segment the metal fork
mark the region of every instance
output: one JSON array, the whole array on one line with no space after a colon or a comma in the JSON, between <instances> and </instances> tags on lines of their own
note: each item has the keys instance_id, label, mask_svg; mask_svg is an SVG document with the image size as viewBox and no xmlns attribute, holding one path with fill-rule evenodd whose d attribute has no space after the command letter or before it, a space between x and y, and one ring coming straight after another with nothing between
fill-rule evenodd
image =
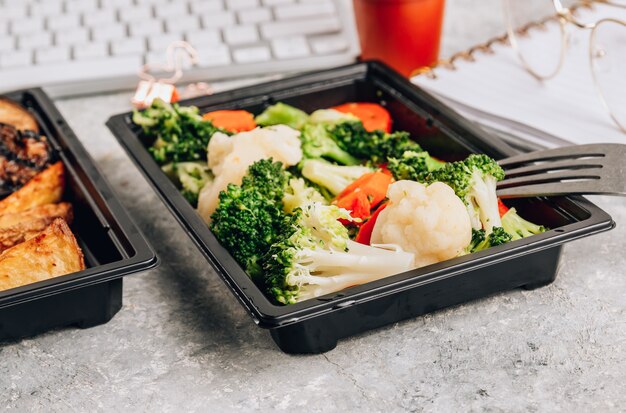
<instances>
[{"instance_id":1,"label":"metal fork","mask_svg":"<svg viewBox=\"0 0 626 413\"><path fill-rule=\"evenodd\" d=\"M523 154L504 159L497 162L506 170L506 178L498 183L497 190L497 195L502 198L508 198L584 194L617 195L626 196L626 145L620 144L587 144L540 151Z\"/></svg>"}]
</instances>

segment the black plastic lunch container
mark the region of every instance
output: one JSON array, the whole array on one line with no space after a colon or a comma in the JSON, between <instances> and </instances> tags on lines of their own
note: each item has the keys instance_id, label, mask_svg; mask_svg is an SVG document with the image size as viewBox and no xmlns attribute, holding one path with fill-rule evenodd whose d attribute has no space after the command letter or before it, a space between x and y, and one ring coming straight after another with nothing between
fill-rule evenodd
<instances>
[{"instance_id":1,"label":"black plastic lunch container","mask_svg":"<svg viewBox=\"0 0 626 413\"><path fill-rule=\"evenodd\" d=\"M327 351L335 347L338 339L401 320L502 291L520 287L531 289L548 284L554 280L558 269L562 243L610 229L615 225L610 216L582 197L534 198L508 202L524 217L553 229L542 234L479 252L410 271L336 293L286 306L276 305L266 298L229 254L218 242L201 218L162 171L146 149L152 143L131 120L131 113L113 116L107 124L201 251L259 326L269 329L273 339L283 351L290 353L315 353ZM436 157L446 160L462 159L472 152L484 153L496 158L512 155L515 151L498 139L489 136L430 95L387 67L377 62L367 62L299 76L182 102L181 105L197 105L203 112L220 109L245 109L257 114L270 104L281 101L309 112L351 101L367 101L382 103L391 112L395 129L408 131L427 150Z\"/></svg>"},{"instance_id":2,"label":"black plastic lunch container","mask_svg":"<svg viewBox=\"0 0 626 413\"><path fill-rule=\"evenodd\" d=\"M157 266L157 257L127 214L87 152L51 101L41 89L30 89L2 95L21 104L37 117L42 133L48 138L65 167L66 185L63 199L73 204L74 218L71 228L84 254L86 270L11 289L0 292L0 341L34 335L53 328L74 325L84 328L108 322L122 307L122 276Z\"/></svg>"}]
</instances>

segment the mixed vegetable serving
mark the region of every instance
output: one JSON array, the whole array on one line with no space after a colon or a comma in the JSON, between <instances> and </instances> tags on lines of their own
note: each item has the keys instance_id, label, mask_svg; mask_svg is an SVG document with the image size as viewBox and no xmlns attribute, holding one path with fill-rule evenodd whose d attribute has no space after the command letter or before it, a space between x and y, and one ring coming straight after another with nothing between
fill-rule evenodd
<instances>
[{"instance_id":1,"label":"mixed vegetable serving","mask_svg":"<svg viewBox=\"0 0 626 413\"><path fill-rule=\"evenodd\" d=\"M201 115L196 107L184 107L156 100L149 109L134 112L133 120L154 142L148 150L199 213L221 243L261 289L276 303L289 304L331 293L415 268L421 267L543 232L547 229L523 219L514 208L508 209L496 196L496 183L504 178L504 172L497 162L485 155L474 154L461 161L447 162L434 158L405 132L392 130L392 117L383 106L372 103L349 103L309 114L283 103L274 104L257 116L242 110L221 110Z\"/></svg>"}]
</instances>

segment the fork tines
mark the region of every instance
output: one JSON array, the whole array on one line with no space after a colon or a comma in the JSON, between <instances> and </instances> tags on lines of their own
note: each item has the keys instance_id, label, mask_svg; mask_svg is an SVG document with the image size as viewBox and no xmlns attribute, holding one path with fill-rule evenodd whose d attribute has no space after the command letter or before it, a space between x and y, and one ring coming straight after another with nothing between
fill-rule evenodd
<instances>
[{"instance_id":1,"label":"fork tines","mask_svg":"<svg viewBox=\"0 0 626 413\"><path fill-rule=\"evenodd\" d=\"M603 194L626 195L626 179L624 165L626 161L626 145L616 144L587 144L534 152L520 155L501 160L499 164L506 170L506 178L498 184L498 196L505 198L537 196L580 194Z\"/></svg>"}]
</instances>

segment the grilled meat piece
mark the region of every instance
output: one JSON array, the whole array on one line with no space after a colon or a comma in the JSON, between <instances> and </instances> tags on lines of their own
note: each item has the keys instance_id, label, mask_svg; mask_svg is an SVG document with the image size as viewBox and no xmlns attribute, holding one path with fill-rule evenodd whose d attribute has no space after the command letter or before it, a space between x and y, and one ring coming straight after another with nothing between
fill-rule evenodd
<instances>
[{"instance_id":1,"label":"grilled meat piece","mask_svg":"<svg viewBox=\"0 0 626 413\"><path fill-rule=\"evenodd\" d=\"M33 166L40 168L48 164L51 160L52 154L51 147L46 137L32 131L23 131L17 130L14 126L0 123L0 152L8 157Z\"/></svg>"},{"instance_id":2,"label":"grilled meat piece","mask_svg":"<svg viewBox=\"0 0 626 413\"><path fill-rule=\"evenodd\" d=\"M36 133L32 131L20 131L11 125L4 124L0 123L0 192L9 193L23 186L25 183L51 163L53 155L49 142L44 136L40 136Z\"/></svg>"},{"instance_id":3,"label":"grilled meat piece","mask_svg":"<svg viewBox=\"0 0 626 413\"><path fill-rule=\"evenodd\" d=\"M12 192L22 186L38 173L40 170L14 160L10 160L5 156L0 154L0 181L2 188L5 192Z\"/></svg>"}]
</instances>

